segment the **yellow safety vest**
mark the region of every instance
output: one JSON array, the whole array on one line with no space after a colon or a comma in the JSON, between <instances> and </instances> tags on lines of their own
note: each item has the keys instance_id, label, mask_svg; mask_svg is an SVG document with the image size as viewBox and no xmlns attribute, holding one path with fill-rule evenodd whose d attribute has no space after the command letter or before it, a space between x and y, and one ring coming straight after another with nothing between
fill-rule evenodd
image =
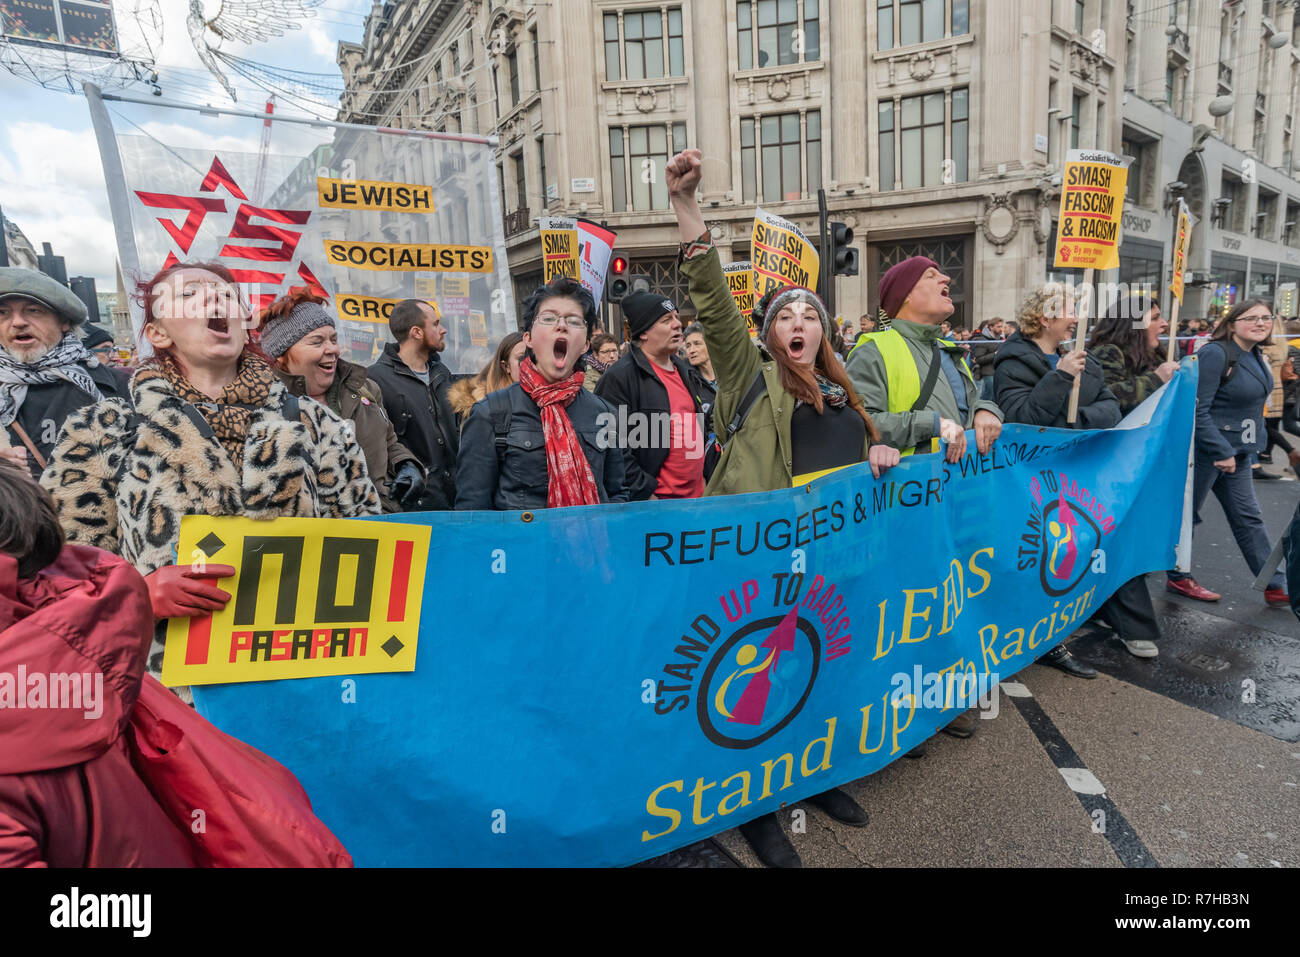
<instances>
[{"instance_id":1,"label":"yellow safety vest","mask_svg":"<svg viewBox=\"0 0 1300 957\"><path fill-rule=\"evenodd\" d=\"M892 413L909 412L921 393L921 382L915 359L905 338L897 330L890 329L868 334L860 339L849 355L867 341L874 341L879 351L886 370L888 390L888 411ZM961 371L973 382L973 377L964 357L958 360ZM929 452L938 452L939 437L931 439ZM900 452L904 456L912 454L917 450L913 447Z\"/></svg>"}]
</instances>

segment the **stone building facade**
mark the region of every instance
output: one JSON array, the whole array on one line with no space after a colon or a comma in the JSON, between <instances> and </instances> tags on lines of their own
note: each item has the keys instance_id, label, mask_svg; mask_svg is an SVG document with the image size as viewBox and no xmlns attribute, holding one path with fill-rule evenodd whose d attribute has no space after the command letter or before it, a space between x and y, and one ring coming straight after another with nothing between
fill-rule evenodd
<instances>
[{"instance_id":1,"label":"stone building facade","mask_svg":"<svg viewBox=\"0 0 1300 957\"><path fill-rule=\"evenodd\" d=\"M541 278L537 217L568 214L605 222L618 234L617 250L661 292L687 299L675 267L677 235L664 184L663 164L686 144L705 153L702 208L725 259L746 259L756 204L794 221L817 241L817 189L825 189L831 216L854 229L862 274L836 279L837 312L846 317L875 312L877 278L890 264L916 252L932 256L951 275L960 324L1013 313L1024 292L1047 275L1064 151L1076 145L1136 154L1121 268L1111 279L1166 276L1173 229L1164 184L1182 180L1200 221L1193 239L1192 267L1262 289L1285 281L1293 264L1291 227L1300 217L1300 187L1290 174L1296 55L1293 0L683 0L569 0L547 3L416 0L373 5L361 44L340 44L338 57L347 88L338 115L345 121L497 136L499 187L516 290L528 290ZM1203 314L1227 292L1210 285L1194 287L1186 314ZM1233 189L1224 226L1208 221L1225 188ZM1210 103L1229 94L1233 109L1216 119ZM1218 55L1229 72L1202 66Z\"/></svg>"}]
</instances>

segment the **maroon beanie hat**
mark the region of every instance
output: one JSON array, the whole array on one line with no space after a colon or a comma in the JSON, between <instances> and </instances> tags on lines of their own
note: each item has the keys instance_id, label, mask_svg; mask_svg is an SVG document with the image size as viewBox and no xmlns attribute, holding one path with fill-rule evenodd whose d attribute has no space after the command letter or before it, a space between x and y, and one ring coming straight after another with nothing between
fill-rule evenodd
<instances>
[{"instance_id":1,"label":"maroon beanie hat","mask_svg":"<svg viewBox=\"0 0 1300 957\"><path fill-rule=\"evenodd\" d=\"M932 268L939 269L938 265L928 257L914 256L902 261L887 270L881 279L878 288L881 307L891 319L895 318L904 301L927 269Z\"/></svg>"}]
</instances>

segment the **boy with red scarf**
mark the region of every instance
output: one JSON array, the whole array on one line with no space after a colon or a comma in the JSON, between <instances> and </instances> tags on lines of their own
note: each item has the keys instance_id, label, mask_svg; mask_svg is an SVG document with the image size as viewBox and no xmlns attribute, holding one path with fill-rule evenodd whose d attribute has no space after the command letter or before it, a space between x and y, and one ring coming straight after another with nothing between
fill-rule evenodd
<instances>
[{"instance_id":1,"label":"boy with red scarf","mask_svg":"<svg viewBox=\"0 0 1300 957\"><path fill-rule=\"evenodd\" d=\"M474 405L463 427L458 464L456 509L524 510L627 501L622 451L608 442L607 423L616 418L616 410L583 387L584 373L576 368L589 343L597 321L595 304L587 290L577 283L561 276L532 294L523 305L523 332L527 351L520 367L519 382L489 395Z\"/></svg>"}]
</instances>

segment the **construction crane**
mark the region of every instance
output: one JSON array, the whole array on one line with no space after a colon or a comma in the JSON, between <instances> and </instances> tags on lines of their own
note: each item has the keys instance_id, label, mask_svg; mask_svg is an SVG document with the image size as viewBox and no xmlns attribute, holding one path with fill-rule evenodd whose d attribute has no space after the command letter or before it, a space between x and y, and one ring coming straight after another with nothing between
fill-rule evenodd
<instances>
[{"instance_id":1,"label":"construction crane","mask_svg":"<svg viewBox=\"0 0 1300 957\"><path fill-rule=\"evenodd\" d=\"M262 133L254 192L254 196L259 206L264 200L264 189L269 152L272 123L271 117L273 113L275 96L273 93L266 102L265 111L267 118L264 122L264 128Z\"/></svg>"}]
</instances>

